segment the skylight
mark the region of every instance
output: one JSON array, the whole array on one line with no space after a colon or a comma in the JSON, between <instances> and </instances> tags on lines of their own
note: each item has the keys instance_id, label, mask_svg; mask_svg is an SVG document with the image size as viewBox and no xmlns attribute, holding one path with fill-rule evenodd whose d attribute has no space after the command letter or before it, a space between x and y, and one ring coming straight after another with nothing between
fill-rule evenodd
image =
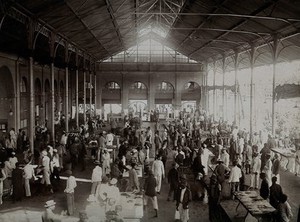
<instances>
[{"instance_id":1,"label":"skylight","mask_svg":"<svg viewBox=\"0 0 300 222\"><path fill-rule=\"evenodd\" d=\"M127 62L155 62L178 63L197 63L197 62L178 52L164 45L160 42L150 38L149 38L144 41L139 43L139 44L134 46L111 57L103 62L118 62L122 63Z\"/></svg>"},{"instance_id":2,"label":"skylight","mask_svg":"<svg viewBox=\"0 0 300 222\"><path fill-rule=\"evenodd\" d=\"M150 34L151 32L155 33L160 36L160 37L165 38L167 34L167 31L160 26L157 25L155 26L150 25L148 26L147 27L142 29L138 32L138 36L141 37L145 35Z\"/></svg>"}]
</instances>

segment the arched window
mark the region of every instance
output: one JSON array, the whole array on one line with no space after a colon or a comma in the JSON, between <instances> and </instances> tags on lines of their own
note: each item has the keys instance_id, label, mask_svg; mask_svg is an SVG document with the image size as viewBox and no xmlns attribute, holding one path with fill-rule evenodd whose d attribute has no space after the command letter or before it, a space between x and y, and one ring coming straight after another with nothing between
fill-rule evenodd
<instances>
[{"instance_id":1,"label":"arched window","mask_svg":"<svg viewBox=\"0 0 300 222\"><path fill-rule=\"evenodd\" d=\"M22 93L26 93L27 91L27 79L24 77L23 76L20 82L20 92Z\"/></svg>"},{"instance_id":2,"label":"arched window","mask_svg":"<svg viewBox=\"0 0 300 222\"><path fill-rule=\"evenodd\" d=\"M48 79L45 81L45 91L46 93L50 93L50 83Z\"/></svg>"},{"instance_id":3,"label":"arched window","mask_svg":"<svg viewBox=\"0 0 300 222\"><path fill-rule=\"evenodd\" d=\"M137 90L146 90L147 88L145 84L141 82L138 81L138 82L133 83L130 87L130 89Z\"/></svg>"},{"instance_id":4,"label":"arched window","mask_svg":"<svg viewBox=\"0 0 300 222\"><path fill-rule=\"evenodd\" d=\"M157 85L157 86L156 90L159 91L163 91L172 92L174 89L173 85L168 82L164 81L160 83Z\"/></svg>"},{"instance_id":5,"label":"arched window","mask_svg":"<svg viewBox=\"0 0 300 222\"><path fill-rule=\"evenodd\" d=\"M195 82L189 82L184 85L184 90L193 91L201 89L200 88L199 84L198 84Z\"/></svg>"},{"instance_id":6,"label":"arched window","mask_svg":"<svg viewBox=\"0 0 300 222\"><path fill-rule=\"evenodd\" d=\"M108 89L112 90L119 89L120 89L120 87L118 83L116 82L112 82L114 81L106 83L105 88Z\"/></svg>"}]
</instances>

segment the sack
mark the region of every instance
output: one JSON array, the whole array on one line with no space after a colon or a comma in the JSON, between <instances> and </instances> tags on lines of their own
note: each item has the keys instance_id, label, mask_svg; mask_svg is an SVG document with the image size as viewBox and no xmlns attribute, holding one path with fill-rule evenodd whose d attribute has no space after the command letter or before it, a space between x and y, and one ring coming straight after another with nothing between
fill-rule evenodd
<instances>
[{"instance_id":1,"label":"sack","mask_svg":"<svg viewBox=\"0 0 300 222\"><path fill-rule=\"evenodd\" d=\"M175 220L179 220L180 219L180 215L178 210L176 210L175 213Z\"/></svg>"}]
</instances>

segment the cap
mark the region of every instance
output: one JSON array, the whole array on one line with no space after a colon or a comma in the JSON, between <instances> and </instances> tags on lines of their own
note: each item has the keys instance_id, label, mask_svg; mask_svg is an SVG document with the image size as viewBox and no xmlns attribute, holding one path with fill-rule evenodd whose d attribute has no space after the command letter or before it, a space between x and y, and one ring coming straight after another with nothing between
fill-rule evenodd
<instances>
[{"instance_id":1,"label":"cap","mask_svg":"<svg viewBox=\"0 0 300 222\"><path fill-rule=\"evenodd\" d=\"M47 156L48 152L47 154L47 151L43 150L42 153L43 156Z\"/></svg>"},{"instance_id":2,"label":"cap","mask_svg":"<svg viewBox=\"0 0 300 222\"><path fill-rule=\"evenodd\" d=\"M53 149L53 152L58 152L58 150L57 149Z\"/></svg>"}]
</instances>

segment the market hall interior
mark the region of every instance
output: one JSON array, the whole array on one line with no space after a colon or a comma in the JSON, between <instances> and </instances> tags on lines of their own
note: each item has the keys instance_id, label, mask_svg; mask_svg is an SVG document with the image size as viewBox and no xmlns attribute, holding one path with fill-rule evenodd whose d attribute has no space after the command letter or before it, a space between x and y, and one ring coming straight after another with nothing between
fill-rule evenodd
<instances>
[{"instance_id":1,"label":"market hall interior","mask_svg":"<svg viewBox=\"0 0 300 222\"><path fill-rule=\"evenodd\" d=\"M109 221L199 221L200 216L204 221L257 221L299 221L300 125L300 42L299 38L300 18L300 2L293 0L266 0L262 1L218 0L207 1L201 0L57 0L53 1L3 0L0 4L0 196L0 219L18 221L22 218L32 220L50 215L61 221L94 221L97 214ZM101 194L104 184L112 190L117 189L120 194L117 198ZM155 179L155 192L149 197L149 187L153 175ZM162 161L163 167L157 171L157 167ZM188 203L183 204L184 196ZM174 172L177 179L173 181Z\"/></svg>"}]
</instances>

